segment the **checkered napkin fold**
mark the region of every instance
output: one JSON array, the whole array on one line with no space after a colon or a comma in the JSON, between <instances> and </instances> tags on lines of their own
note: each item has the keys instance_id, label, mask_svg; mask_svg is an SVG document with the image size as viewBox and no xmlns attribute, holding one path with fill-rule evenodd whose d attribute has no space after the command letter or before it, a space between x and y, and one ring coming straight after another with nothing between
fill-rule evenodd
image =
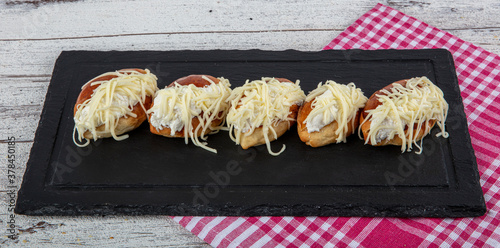
<instances>
[{"instance_id":1,"label":"checkered napkin fold","mask_svg":"<svg viewBox=\"0 0 500 248\"><path fill-rule=\"evenodd\" d=\"M357 48L369 50L378 49L403 49L446 48L453 54L473 147L475 152L480 173L480 179L488 211L485 216L474 218L446 219L420 218L409 219L389 218L305 217L174 217L174 220L199 237L215 247L334 247L358 246L363 247L483 247L500 247L500 178L500 124L500 57L481 48L384 5L378 4L328 44L324 49L348 49Z\"/></svg>"}]
</instances>

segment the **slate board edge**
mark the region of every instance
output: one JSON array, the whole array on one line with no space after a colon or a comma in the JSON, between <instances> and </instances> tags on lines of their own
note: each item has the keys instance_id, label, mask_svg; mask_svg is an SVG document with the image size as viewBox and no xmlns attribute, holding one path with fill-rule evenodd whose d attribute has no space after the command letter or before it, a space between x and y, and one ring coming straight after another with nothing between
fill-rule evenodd
<instances>
[{"instance_id":1,"label":"slate board edge","mask_svg":"<svg viewBox=\"0 0 500 248\"><path fill-rule=\"evenodd\" d=\"M441 216L454 217L477 216L481 215L486 211L483 198L483 206L469 207L454 206L451 210L446 207L438 207L432 211L423 206L410 206L414 210L420 210L420 215L411 210L400 209L397 211L390 211L365 207L358 207L350 208L346 206L339 208L332 206L311 206L295 205L294 208L286 208L274 206L260 206L249 209L242 208L236 211L233 205L226 212L223 207L214 207L203 205L203 209L185 212L186 215L212 215L215 210L219 210L218 215L241 215L245 216L274 215L301 215L302 209L307 208L316 207L318 210L316 215L324 217L326 212L328 216L389 216L410 217L414 216L431 217L437 217ZM67 204L67 206L58 206L46 207L35 202L30 202L26 199L23 199L27 193L21 188L19 195L19 199L16 209L16 213L32 215L46 214L53 215L74 215L111 214L115 213L130 214L182 214L175 211L178 206L150 206L140 205L120 206L96 205L97 208L87 209L77 205ZM50 109L51 99L55 97L50 88L56 87L51 81L42 113L34 144L31 151L38 149L46 150L50 147L41 147L37 140L44 138L51 137L51 133L46 118L45 118L47 111L56 111L54 108ZM48 161L50 154L40 152L40 154L31 154L24 178L33 170L41 168L32 168L31 164L35 161ZM65 60L71 61L72 53L89 52L87 51L72 51L68 52L62 52L56 63L53 76L58 74L58 68L57 64ZM287 50L281 53L295 53L300 54L303 52ZM22 205L31 204L37 208L23 208ZM259 53L261 52L265 53L270 51L250 50L252 52ZM356 49L353 53L354 58L358 53ZM308 54L316 54L320 52L311 52ZM132 53L141 53L141 51L135 51ZM159 52L157 51L143 51L146 52ZM44 209L40 212L35 209ZM198 52L196 51L185 51L188 52ZM95 52L96 55L102 52ZM113 53L113 51L103 53ZM63 93L67 88L65 86Z\"/></svg>"}]
</instances>

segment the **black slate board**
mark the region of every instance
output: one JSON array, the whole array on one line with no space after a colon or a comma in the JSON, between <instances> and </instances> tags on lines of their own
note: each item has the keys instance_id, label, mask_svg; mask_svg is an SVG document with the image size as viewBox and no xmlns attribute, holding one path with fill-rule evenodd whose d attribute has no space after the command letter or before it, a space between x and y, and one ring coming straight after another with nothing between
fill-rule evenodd
<instances>
[{"instance_id":1,"label":"black slate board","mask_svg":"<svg viewBox=\"0 0 500 248\"><path fill-rule=\"evenodd\" d=\"M303 216L346 216L459 217L483 215L486 210L478 175L476 160L471 144L452 57L448 50L435 50L323 51L319 52L240 50L222 51L161 51L111 52L77 51L62 52L56 63L15 210L18 214L41 215L148 214L183 215L278 216L288 215ZM263 76L285 77L293 81L300 79L302 88L306 93L315 88L318 82L330 79L342 83L355 82L368 97L375 91L397 80L425 75L441 88L450 107L447 123L448 139L435 137L437 127L424 140L424 152L420 156L413 152L401 154L399 146L375 147L365 145L355 134L348 138L348 143L311 149L300 141L294 127L271 145L276 152L286 143L286 151L276 158L268 154L264 145L244 151L234 144L224 131L209 137L209 145L219 150L217 155L191 145L185 145L183 139L169 139L149 133L147 122L129 134L130 138L122 142L106 139L95 142L86 148L77 148L72 141L73 122L72 110L82 85L98 74L123 68L148 68L159 77L160 89L180 77L191 74L206 74L229 78L233 87L243 85L246 79L257 79Z\"/></svg>"}]
</instances>

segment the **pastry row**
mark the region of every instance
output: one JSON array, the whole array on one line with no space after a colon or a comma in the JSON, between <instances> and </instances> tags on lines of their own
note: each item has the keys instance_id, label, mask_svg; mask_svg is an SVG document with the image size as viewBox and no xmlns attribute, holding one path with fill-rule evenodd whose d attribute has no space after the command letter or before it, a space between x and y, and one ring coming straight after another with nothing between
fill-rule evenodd
<instances>
[{"instance_id":1,"label":"pastry row","mask_svg":"<svg viewBox=\"0 0 500 248\"><path fill-rule=\"evenodd\" d=\"M228 130L232 140L244 149L265 144L270 154L278 155L285 150L285 144L277 153L271 150L270 142L275 140L286 132L297 122L297 131L301 140L312 147L318 147L334 143L347 142L346 138L357 131L359 136L368 144L375 146L386 145L400 145L402 152L409 151L415 146L422 152L421 141L430 131L436 123L440 129L438 136L448 137L445 127L448 105L444 99L443 92L426 77L418 77L399 81L391 84L376 92L368 99L354 83L340 84L330 80L320 84L306 96L298 83L282 78L263 78L251 81L247 80L243 86L231 89L229 80L222 77L218 78L207 75L192 75L180 78L161 90L157 88L157 77L148 70L134 69L124 69L118 71L105 73L91 80L84 85L74 107L74 117L75 125L73 138L76 145L86 147L91 141L112 136L116 140L122 140L128 137L126 133L138 127L147 119L152 133L168 137L184 138L186 145L190 139L193 144L212 152L217 150L207 145L207 136L222 130Z\"/></svg>"}]
</instances>

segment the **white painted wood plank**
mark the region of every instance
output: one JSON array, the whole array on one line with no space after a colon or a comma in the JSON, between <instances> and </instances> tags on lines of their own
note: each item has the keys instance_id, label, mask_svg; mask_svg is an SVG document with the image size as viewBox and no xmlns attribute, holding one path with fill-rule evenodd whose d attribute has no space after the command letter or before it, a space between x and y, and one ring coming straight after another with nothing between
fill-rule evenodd
<instances>
[{"instance_id":1,"label":"white painted wood plank","mask_svg":"<svg viewBox=\"0 0 500 248\"><path fill-rule=\"evenodd\" d=\"M500 11L500 2L494 0L478 1L473 1L463 0L455 1L447 0L443 1L425 0L417 1L395 0L386 0L381 2L400 11L423 21L429 24L444 30L455 29L461 29L480 28L487 29L493 27L497 29L500 27L500 19L494 16L494 13Z\"/></svg>"},{"instance_id":2,"label":"white painted wood plank","mask_svg":"<svg viewBox=\"0 0 500 248\"><path fill-rule=\"evenodd\" d=\"M319 51L340 32L324 31L304 31L302 32L266 32L244 33L213 33L191 34L153 35L90 38L70 40L26 41L0 41L0 76L9 75L50 75L58 55L64 50L182 50L186 49L199 50L222 49L247 49L280 50L290 49Z\"/></svg>"},{"instance_id":3,"label":"white painted wood plank","mask_svg":"<svg viewBox=\"0 0 500 248\"><path fill-rule=\"evenodd\" d=\"M0 34L3 39L41 39L130 34L192 32L235 31L249 31L313 29L342 29L348 25L364 12L374 6L373 0L357 0L355 3L347 0L325 2L320 0L308 1L232 1L218 0L200 1L192 0L162 1L158 0L145 2L139 1L94 1L69 2L62 4L46 4L36 8L30 8L25 5L5 6L0 12L3 27Z\"/></svg>"},{"instance_id":4,"label":"white painted wood plank","mask_svg":"<svg viewBox=\"0 0 500 248\"><path fill-rule=\"evenodd\" d=\"M0 91L4 97L0 97L0 107L7 106L34 105L42 106L45 96L50 79L49 77L14 77L8 78L4 77L0 77Z\"/></svg>"},{"instance_id":5,"label":"white painted wood plank","mask_svg":"<svg viewBox=\"0 0 500 248\"><path fill-rule=\"evenodd\" d=\"M158 0L146 2L110 0L105 1L89 0L87 1L74 1L61 4L43 4L38 7L31 7L27 5L4 5L0 10L1 22L0 39L40 39L147 34L164 34L180 32L189 33L193 32L291 30L302 30L307 29L341 31L378 2L367 0L357 0L323 1L319 0L299 1L237 1L216 0L202 1L190 0L164 1ZM442 29L500 28L500 19L496 16L500 11L500 3L494 0L472 1L395 1L387 0L382 2L397 9Z\"/></svg>"}]
</instances>

